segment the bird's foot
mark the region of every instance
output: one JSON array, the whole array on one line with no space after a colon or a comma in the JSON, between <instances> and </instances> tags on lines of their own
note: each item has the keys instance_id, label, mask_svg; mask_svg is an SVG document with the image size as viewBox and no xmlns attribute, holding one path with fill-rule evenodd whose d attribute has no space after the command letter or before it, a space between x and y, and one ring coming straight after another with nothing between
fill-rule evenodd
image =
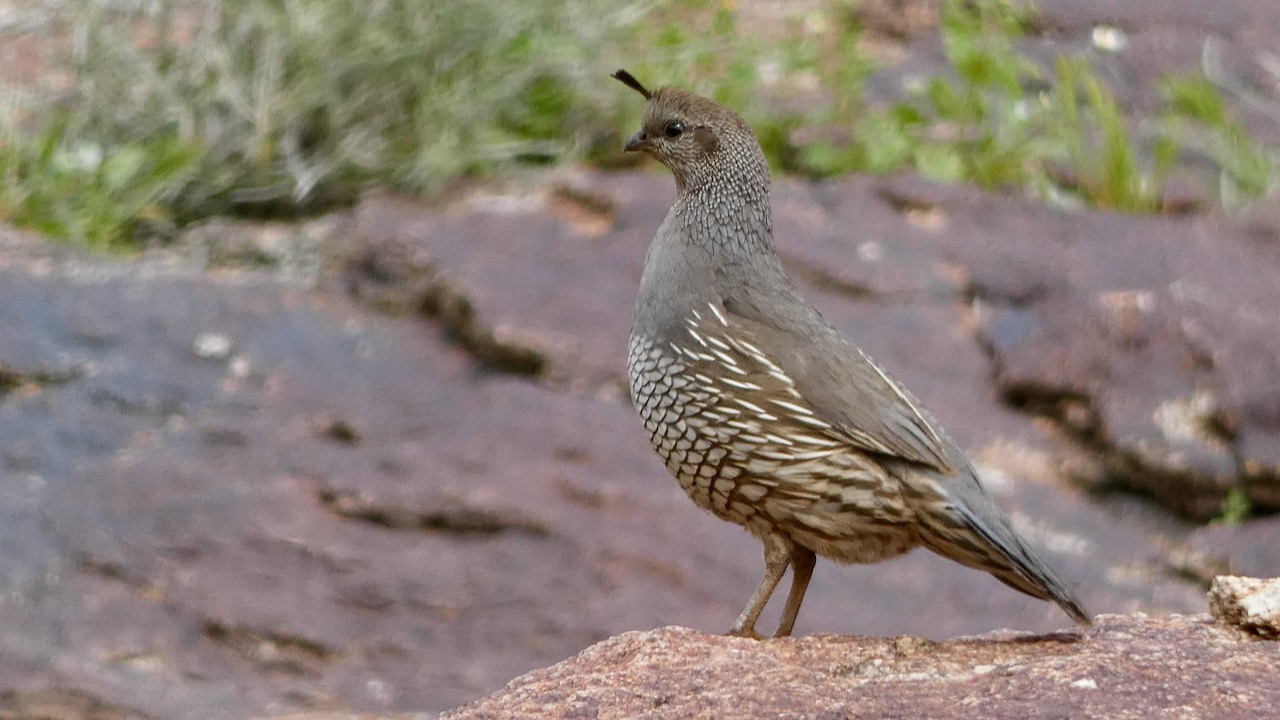
<instances>
[{"instance_id":1,"label":"bird's foot","mask_svg":"<svg viewBox=\"0 0 1280 720\"><path fill-rule=\"evenodd\" d=\"M763 641L767 638L757 633L753 627L743 628L735 627L726 633L726 636L736 637L740 637Z\"/></svg>"}]
</instances>

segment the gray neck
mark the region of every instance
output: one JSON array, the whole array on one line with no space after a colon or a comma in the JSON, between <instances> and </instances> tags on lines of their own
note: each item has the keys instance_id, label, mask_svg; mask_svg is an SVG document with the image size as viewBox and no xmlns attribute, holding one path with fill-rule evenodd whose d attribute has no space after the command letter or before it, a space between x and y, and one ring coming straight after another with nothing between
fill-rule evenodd
<instances>
[{"instance_id":1,"label":"gray neck","mask_svg":"<svg viewBox=\"0 0 1280 720\"><path fill-rule=\"evenodd\" d=\"M755 289L767 292L772 288L789 287L774 246L767 174L761 183L741 182L747 178L734 178L738 185L729 191L724 184L710 183L681 187L678 198L650 245L633 320L633 331L661 337L664 333L679 332L692 309L704 312L707 302L720 302L731 293Z\"/></svg>"},{"instance_id":2,"label":"gray neck","mask_svg":"<svg viewBox=\"0 0 1280 720\"><path fill-rule=\"evenodd\" d=\"M772 221L767 180L764 185L741 183L731 189L720 183L709 183L693 188L684 188L672 209L682 237L691 253L702 252L721 266L777 258L772 236Z\"/></svg>"}]
</instances>

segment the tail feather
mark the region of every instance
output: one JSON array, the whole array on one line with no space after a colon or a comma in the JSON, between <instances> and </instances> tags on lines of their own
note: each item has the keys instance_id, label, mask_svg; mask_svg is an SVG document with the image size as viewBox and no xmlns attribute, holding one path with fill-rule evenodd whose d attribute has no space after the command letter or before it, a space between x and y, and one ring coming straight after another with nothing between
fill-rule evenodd
<instances>
[{"instance_id":1,"label":"tail feather","mask_svg":"<svg viewBox=\"0 0 1280 720\"><path fill-rule=\"evenodd\" d=\"M1002 526L997 530L991 527L993 523L981 520L968 508L962 505L955 507L970 529L982 537L995 553L986 555L986 562L978 568L987 571L1009 586L1040 599L1053 601L1079 625L1092 625L1092 620L1079 599L1044 561L1016 533L1003 516L996 516L995 522Z\"/></svg>"},{"instance_id":2,"label":"tail feather","mask_svg":"<svg viewBox=\"0 0 1280 720\"><path fill-rule=\"evenodd\" d=\"M970 478L963 478L964 470L958 480L969 480L975 492L965 493L961 487L959 493L944 493L932 507L920 508L923 526L922 541L930 550L968 566L988 572L1010 587L1037 598L1054 602L1079 625L1091 625L1092 619L1077 596L1016 532L1008 520L988 497L969 468ZM939 486L936 479L931 485ZM967 503L964 495L971 497Z\"/></svg>"}]
</instances>

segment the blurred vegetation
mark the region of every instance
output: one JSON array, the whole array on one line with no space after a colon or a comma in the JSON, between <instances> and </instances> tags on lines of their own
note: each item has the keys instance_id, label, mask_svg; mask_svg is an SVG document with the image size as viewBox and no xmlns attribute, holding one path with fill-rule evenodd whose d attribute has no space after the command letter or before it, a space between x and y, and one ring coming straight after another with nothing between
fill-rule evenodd
<instances>
[{"instance_id":1,"label":"blurred vegetation","mask_svg":"<svg viewBox=\"0 0 1280 720\"><path fill-rule=\"evenodd\" d=\"M1227 491L1215 521L1226 525L1239 525L1246 521L1254 514L1255 506L1245 487L1234 487Z\"/></svg>"},{"instance_id":2,"label":"blurred vegetation","mask_svg":"<svg viewBox=\"0 0 1280 720\"><path fill-rule=\"evenodd\" d=\"M1170 77L1163 86L1164 107L1152 117L1136 117L1118 102L1086 52L1038 65L1019 49L1036 15L1030 7L1001 0L948 1L939 22L949 71L915 82L893 101L870 103L867 84L879 66L847 1L776 22L725 0L591 2L587 0L486 0L337 2L333 0L161 0L132 4L80 0L58 18L57 32L70 41L64 63L75 81L67 91L7 105L0 119L0 218L95 248L128 248L148 237L164 237L184 222L216 213L276 217L313 212L351 202L372 185L432 196L456 181L524 165L571 161L618 162L618 144L637 126L640 99L606 77L615 67L626 67L648 84L676 82L738 109L757 130L770 161L780 170L815 177L913 169L933 178L1037 195L1054 202L1141 212L1166 211L1166 184L1187 159L1212 166L1224 206L1235 210L1275 191L1278 153L1255 143L1230 111L1219 84L1199 74Z\"/></svg>"}]
</instances>

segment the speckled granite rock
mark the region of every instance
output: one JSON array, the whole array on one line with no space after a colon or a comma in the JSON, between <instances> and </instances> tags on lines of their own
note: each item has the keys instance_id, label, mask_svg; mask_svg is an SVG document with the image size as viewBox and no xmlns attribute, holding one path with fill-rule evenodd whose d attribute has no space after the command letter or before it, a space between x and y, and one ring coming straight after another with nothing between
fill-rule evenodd
<instances>
[{"instance_id":1,"label":"speckled granite rock","mask_svg":"<svg viewBox=\"0 0 1280 720\"><path fill-rule=\"evenodd\" d=\"M1207 615L1166 617L1104 616L1090 629L1042 635L999 633L935 643L912 637L883 638L816 636L762 642L710 635L675 627L623 634L598 644L565 662L518 677L500 692L442 716L447 720L523 717L554 718L674 718L709 717L860 718L915 717L944 718L1061 718L1250 717L1280 706L1280 688L1275 681L1280 663L1280 644L1255 639L1235 629L1215 625Z\"/></svg>"}]
</instances>

